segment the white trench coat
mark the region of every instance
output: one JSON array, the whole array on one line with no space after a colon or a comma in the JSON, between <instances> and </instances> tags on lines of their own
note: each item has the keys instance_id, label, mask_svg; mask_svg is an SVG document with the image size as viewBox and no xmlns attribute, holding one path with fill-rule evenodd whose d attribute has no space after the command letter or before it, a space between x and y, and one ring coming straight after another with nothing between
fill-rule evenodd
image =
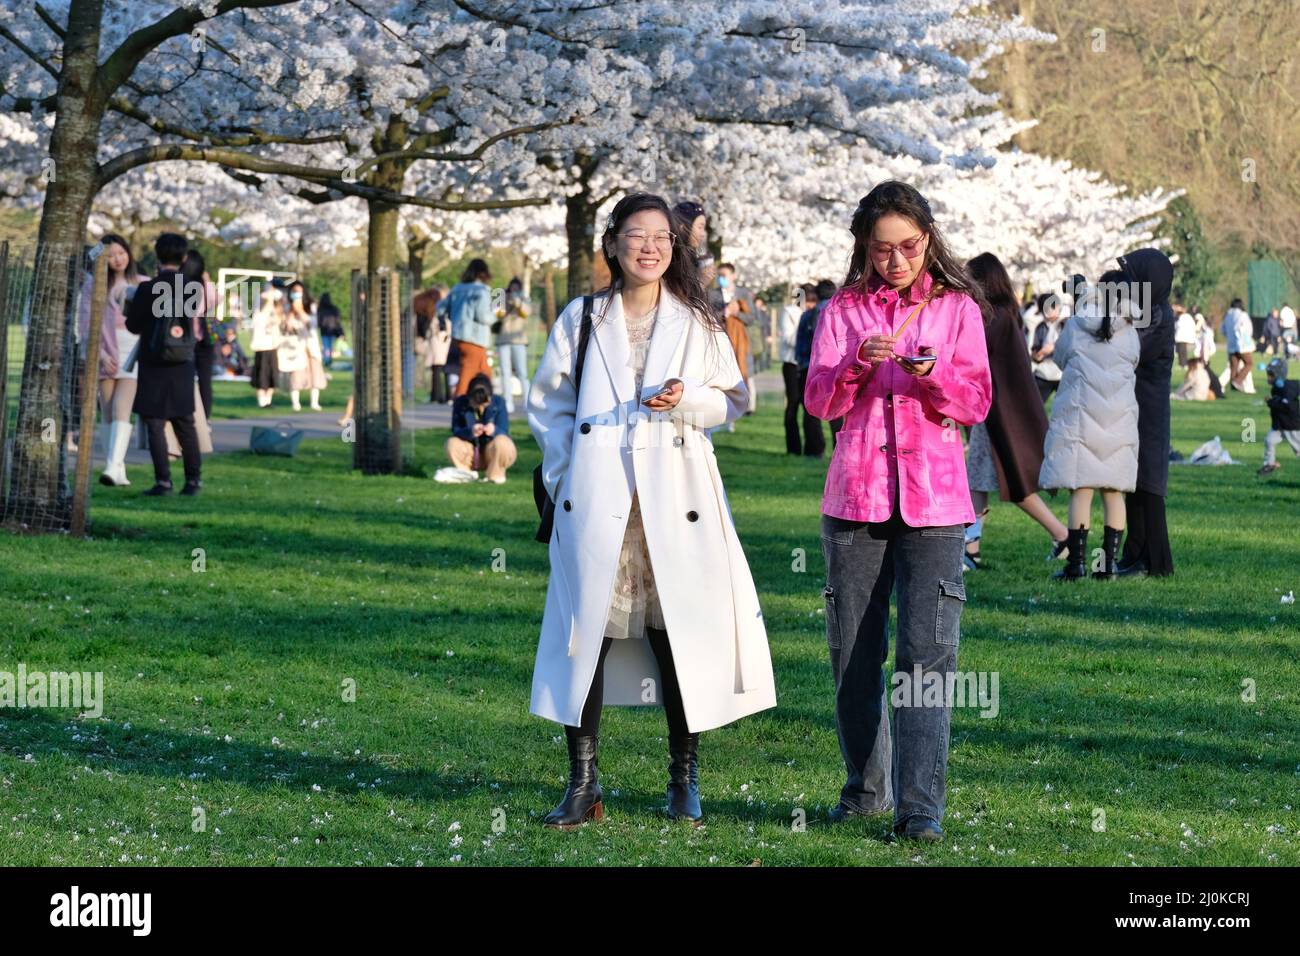
<instances>
[{"instance_id":1,"label":"white trench coat","mask_svg":"<svg viewBox=\"0 0 1300 956\"><path fill-rule=\"evenodd\" d=\"M575 409L574 371L582 309L581 297L571 302L556 320L528 394L529 425L543 453L543 480L556 505L549 555L551 569L532 686L530 712L562 724L578 725L598 660L613 593L614 579L634 489L638 490L647 544L690 733L716 728L776 704L775 687L765 626L747 561L737 536L707 429L735 420L746 410L748 394L725 331L708 331L665 287L652 334L641 395L637 395L620 295L614 296L602 320L607 295L594 298L592 331ZM647 639L634 637L614 640L604 666L604 704L661 706L658 668ZM652 413L639 403L674 378L683 381L682 398L672 411Z\"/></svg>"}]
</instances>

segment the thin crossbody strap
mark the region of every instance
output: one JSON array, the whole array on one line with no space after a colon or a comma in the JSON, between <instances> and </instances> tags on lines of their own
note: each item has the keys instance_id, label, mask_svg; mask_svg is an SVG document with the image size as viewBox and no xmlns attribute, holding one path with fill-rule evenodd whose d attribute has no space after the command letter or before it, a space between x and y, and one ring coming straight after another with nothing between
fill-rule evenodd
<instances>
[{"instance_id":1,"label":"thin crossbody strap","mask_svg":"<svg viewBox=\"0 0 1300 956\"><path fill-rule=\"evenodd\" d=\"M575 372L575 391L580 390L587 349L592 329L592 316L593 299L592 295L585 295L583 301L579 347Z\"/></svg>"}]
</instances>

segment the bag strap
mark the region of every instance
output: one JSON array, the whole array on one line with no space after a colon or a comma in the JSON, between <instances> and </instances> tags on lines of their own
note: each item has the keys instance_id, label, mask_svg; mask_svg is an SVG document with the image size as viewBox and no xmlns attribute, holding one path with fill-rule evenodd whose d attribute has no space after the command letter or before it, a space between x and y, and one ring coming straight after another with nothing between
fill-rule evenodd
<instances>
[{"instance_id":1,"label":"bag strap","mask_svg":"<svg viewBox=\"0 0 1300 956\"><path fill-rule=\"evenodd\" d=\"M580 389L586 353L592 330L593 295L585 295L583 301L579 347L575 371L575 394Z\"/></svg>"},{"instance_id":2,"label":"bag strap","mask_svg":"<svg viewBox=\"0 0 1300 956\"><path fill-rule=\"evenodd\" d=\"M924 308L928 303L932 296L928 293L915 307L900 326L892 333L895 336L899 336Z\"/></svg>"}]
</instances>

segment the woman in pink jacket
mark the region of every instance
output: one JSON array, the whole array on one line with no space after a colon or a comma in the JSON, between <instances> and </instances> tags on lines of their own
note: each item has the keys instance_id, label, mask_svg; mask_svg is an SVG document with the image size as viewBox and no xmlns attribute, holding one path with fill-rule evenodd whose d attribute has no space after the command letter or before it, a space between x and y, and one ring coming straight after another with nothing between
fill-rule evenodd
<instances>
[{"instance_id":1,"label":"woman in pink jacket","mask_svg":"<svg viewBox=\"0 0 1300 956\"><path fill-rule=\"evenodd\" d=\"M908 184L888 180L875 187L860 203L851 223L854 244L848 276L817 323L804 400L807 410L823 421L844 417L824 489L821 539L827 565L826 626L836 692L836 719L847 778L832 820L891 813L898 838L941 840L952 686L965 593L962 576L964 525L974 522L959 427L983 421L991 404L991 379L978 294L964 269L950 254L924 198ZM890 698L894 708L894 734L891 742L883 668L891 592L896 594L898 617L895 673Z\"/></svg>"}]
</instances>

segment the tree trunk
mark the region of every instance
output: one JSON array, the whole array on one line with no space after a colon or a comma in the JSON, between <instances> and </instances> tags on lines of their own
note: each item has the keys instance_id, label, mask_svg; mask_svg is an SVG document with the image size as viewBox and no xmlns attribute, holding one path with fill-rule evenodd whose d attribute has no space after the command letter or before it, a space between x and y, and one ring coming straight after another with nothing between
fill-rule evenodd
<instances>
[{"instance_id":1,"label":"tree trunk","mask_svg":"<svg viewBox=\"0 0 1300 956\"><path fill-rule=\"evenodd\" d=\"M594 245L596 229L594 220L598 205L592 195L590 181L600 161L596 157L579 153L575 160L580 171L578 181L580 192L566 198L566 215L565 224L568 249L568 286L567 291L569 300L593 292L593 273Z\"/></svg>"},{"instance_id":2,"label":"tree trunk","mask_svg":"<svg viewBox=\"0 0 1300 956\"><path fill-rule=\"evenodd\" d=\"M1033 100L1030 89L1032 83L1025 43L1012 44L1003 59L1003 65L1009 112L1016 119L1028 119L1035 116ZM1019 14L1027 24L1034 25L1036 16L1036 0L1019 0L1010 4L1013 14ZM1022 150L1029 151L1031 130L1025 130L1018 133L1013 139L1014 144Z\"/></svg>"},{"instance_id":3,"label":"tree trunk","mask_svg":"<svg viewBox=\"0 0 1300 956\"><path fill-rule=\"evenodd\" d=\"M544 318L548 334L553 326L557 314L554 279L554 267L550 264L543 266L544 298Z\"/></svg>"},{"instance_id":4,"label":"tree trunk","mask_svg":"<svg viewBox=\"0 0 1300 956\"><path fill-rule=\"evenodd\" d=\"M51 171L39 229L30 317L16 425L10 493L5 502L5 518L46 530L65 529L71 522L71 501L66 481L65 427L73 397L68 383L73 354L72 331L82 269L69 266L69 256L80 262L90 207L98 187L96 155L104 105L95 87L103 0L75 0L71 5L56 98L56 119L50 142ZM90 454L93 428L83 435L83 454ZM59 423L50 442L49 423Z\"/></svg>"},{"instance_id":5,"label":"tree trunk","mask_svg":"<svg viewBox=\"0 0 1300 956\"><path fill-rule=\"evenodd\" d=\"M408 255L408 267L412 290L422 291L424 287L424 279L425 259L429 243L429 236L413 236L407 241Z\"/></svg>"},{"instance_id":6,"label":"tree trunk","mask_svg":"<svg viewBox=\"0 0 1300 956\"><path fill-rule=\"evenodd\" d=\"M396 307L393 268L397 265L399 206L371 200L368 204L367 302L359 318L362 323L362 354L356 355L354 466L369 474L390 474L400 471L400 393L401 379L400 310ZM373 185L399 192L403 189L407 163L391 161L380 162L369 181ZM406 124L396 120L388 125L376 145L378 152L397 151L406 140Z\"/></svg>"},{"instance_id":7,"label":"tree trunk","mask_svg":"<svg viewBox=\"0 0 1300 956\"><path fill-rule=\"evenodd\" d=\"M709 216L706 220L706 245L715 262L715 268L723 263L723 241L713 217Z\"/></svg>"}]
</instances>

